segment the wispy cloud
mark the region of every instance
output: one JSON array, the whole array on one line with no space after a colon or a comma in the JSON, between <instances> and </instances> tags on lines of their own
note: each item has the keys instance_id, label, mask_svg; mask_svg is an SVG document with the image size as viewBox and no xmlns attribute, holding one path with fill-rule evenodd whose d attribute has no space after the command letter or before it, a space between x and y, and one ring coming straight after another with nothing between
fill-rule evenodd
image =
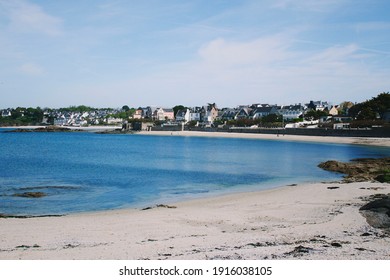
<instances>
[{"instance_id":1,"label":"wispy cloud","mask_svg":"<svg viewBox=\"0 0 390 280\"><path fill-rule=\"evenodd\" d=\"M359 49L358 45L352 44L342 46L334 46L327 48L323 49L320 51L314 54L306 60L307 63L315 65L329 66L331 65L335 67L342 65L351 61L357 53Z\"/></svg>"},{"instance_id":2,"label":"wispy cloud","mask_svg":"<svg viewBox=\"0 0 390 280\"><path fill-rule=\"evenodd\" d=\"M279 36L256 39L252 41L243 42L220 39L213 40L199 49L197 59L185 63L169 65L145 79L143 77L130 80L122 86L136 92L143 92L142 99L147 100L148 93L159 92L165 96L166 100L175 99L179 101L178 96L190 102L208 102L207 98L229 105L254 102L304 102L310 99L322 99L332 95L332 101L341 102L337 97L349 100L354 100L356 93L370 90L374 84L380 90L387 85L383 78L389 73L389 69L375 69L365 62L360 52L360 48L355 44L342 45L318 48L309 53L294 49L294 42L291 38ZM147 83L151 79L154 83ZM166 89L163 93L160 89Z\"/></svg>"},{"instance_id":3,"label":"wispy cloud","mask_svg":"<svg viewBox=\"0 0 390 280\"><path fill-rule=\"evenodd\" d=\"M22 33L40 33L45 34L50 36L54 36L58 35L62 33L62 21L60 18L50 15L43 10L39 5L30 3L26 1L21 0L9 1L4 0L0 0L0 6L3 10L3 14L4 14L10 19L9 27L11 30Z\"/></svg>"},{"instance_id":4,"label":"wispy cloud","mask_svg":"<svg viewBox=\"0 0 390 280\"><path fill-rule=\"evenodd\" d=\"M354 24L356 31L356 32L369 31L388 30L390 31L390 24L389 22L377 21L371 21L367 22L359 22L355 24Z\"/></svg>"},{"instance_id":5,"label":"wispy cloud","mask_svg":"<svg viewBox=\"0 0 390 280\"><path fill-rule=\"evenodd\" d=\"M307 11L323 12L328 11L332 9L336 6L343 4L346 1L340 0L315 0L317 1L309 0L273 0L271 5L275 8L285 9L289 9L289 8L298 10Z\"/></svg>"},{"instance_id":6,"label":"wispy cloud","mask_svg":"<svg viewBox=\"0 0 390 280\"><path fill-rule=\"evenodd\" d=\"M227 41L223 39L217 39L210 42L201 47L199 51L199 55L205 63L212 64L218 64L224 67L228 65L232 66L239 65L268 64L287 59L290 56L287 50L288 42L284 39L277 36L273 36L244 42L236 41Z\"/></svg>"},{"instance_id":7,"label":"wispy cloud","mask_svg":"<svg viewBox=\"0 0 390 280\"><path fill-rule=\"evenodd\" d=\"M44 71L42 67L37 64L33 63L25 63L19 67L19 70L23 73L32 76L40 76L44 74Z\"/></svg>"}]
</instances>

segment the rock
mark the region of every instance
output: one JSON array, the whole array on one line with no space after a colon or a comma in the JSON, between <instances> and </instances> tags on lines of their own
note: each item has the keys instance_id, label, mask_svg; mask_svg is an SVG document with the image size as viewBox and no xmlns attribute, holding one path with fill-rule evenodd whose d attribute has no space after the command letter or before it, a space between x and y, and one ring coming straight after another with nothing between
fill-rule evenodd
<instances>
[{"instance_id":1,"label":"rock","mask_svg":"<svg viewBox=\"0 0 390 280\"><path fill-rule=\"evenodd\" d=\"M387 214L390 218L390 198L388 197L386 198L382 198L372 201L365 205L360 208L360 210L368 210L378 212L383 212Z\"/></svg>"},{"instance_id":2,"label":"rock","mask_svg":"<svg viewBox=\"0 0 390 280\"><path fill-rule=\"evenodd\" d=\"M0 214L0 219L2 218L7 219L7 218L24 219L34 218L49 217L60 217L64 215L12 215L1 213Z\"/></svg>"},{"instance_id":3,"label":"rock","mask_svg":"<svg viewBox=\"0 0 390 280\"><path fill-rule=\"evenodd\" d=\"M27 129L21 128L12 130L4 131L7 132L11 132L9 133L18 132L24 132L22 133L29 132L72 132L81 131L83 130L76 129L72 129L64 127L56 126L53 125L44 127L39 127L32 129Z\"/></svg>"},{"instance_id":4,"label":"rock","mask_svg":"<svg viewBox=\"0 0 390 280\"><path fill-rule=\"evenodd\" d=\"M46 127L40 127L33 130L36 132L66 132L73 131L70 129L65 127L55 126L48 126Z\"/></svg>"},{"instance_id":5,"label":"rock","mask_svg":"<svg viewBox=\"0 0 390 280\"><path fill-rule=\"evenodd\" d=\"M339 248L343 246L339 243L337 242L332 242L330 245L334 247L335 247Z\"/></svg>"},{"instance_id":6,"label":"rock","mask_svg":"<svg viewBox=\"0 0 390 280\"><path fill-rule=\"evenodd\" d=\"M380 198L374 200L361 207L360 210L362 214L366 219L368 224L374 227L383 229L390 232L390 195L381 195Z\"/></svg>"},{"instance_id":7,"label":"rock","mask_svg":"<svg viewBox=\"0 0 390 280\"><path fill-rule=\"evenodd\" d=\"M355 159L350 162L346 163L341 162L332 160L321 163L317 166L325 170L330 171L346 174L343 180L345 182L360 182L369 181L390 182L390 156L385 158L365 158Z\"/></svg>"},{"instance_id":8,"label":"rock","mask_svg":"<svg viewBox=\"0 0 390 280\"><path fill-rule=\"evenodd\" d=\"M169 208L174 209L178 207L174 206L168 205L163 204L160 204L156 205L156 207L161 208Z\"/></svg>"},{"instance_id":9,"label":"rock","mask_svg":"<svg viewBox=\"0 0 390 280\"><path fill-rule=\"evenodd\" d=\"M147 207L140 209L144 211L145 210L149 210L155 208L165 208L174 209L178 207L169 205L162 204L158 204L154 207Z\"/></svg>"},{"instance_id":10,"label":"rock","mask_svg":"<svg viewBox=\"0 0 390 280\"><path fill-rule=\"evenodd\" d=\"M285 255L301 256L301 255L310 253L311 252L315 249L308 247L307 247L300 245L296 247L290 252L285 253Z\"/></svg>"},{"instance_id":11,"label":"rock","mask_svg":"<svg viewBox=\"0 0 390 280\"><path fill-rule=\"evenodd\" d=\"M26 192L22 193L17 193L12 196L18 197L33 198L40 198L46 196L46 194L42 192Z\"/></svg>"}]
</instances>

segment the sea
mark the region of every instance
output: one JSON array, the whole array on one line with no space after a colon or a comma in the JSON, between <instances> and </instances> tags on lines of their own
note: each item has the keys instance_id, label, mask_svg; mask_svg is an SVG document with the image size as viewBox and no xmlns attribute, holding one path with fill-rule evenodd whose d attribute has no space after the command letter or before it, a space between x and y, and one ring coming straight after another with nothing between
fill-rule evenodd
<instances>
[{"instance_id":1,"label":"sea","mask_svg":"<svg viewBox=\"0 0 390 280\"><path fill-rule=\"evenodd\" d=\"M325 171L316 166L320 163L327 160L348 161L355 158L390 156L390 148L368 146L288 141L208 137L185 137L169 136L97 134L89 132L55 133L36 132L24 133L5 133L6 129L0 129L0 215L55 215L125 208L140 208L163 204L170 204L180 201L232 193L263 190L293 184L340 180L343 174ZM28 197L29 193L41 193L43 197Z\"/></svg>"}]
</instances>

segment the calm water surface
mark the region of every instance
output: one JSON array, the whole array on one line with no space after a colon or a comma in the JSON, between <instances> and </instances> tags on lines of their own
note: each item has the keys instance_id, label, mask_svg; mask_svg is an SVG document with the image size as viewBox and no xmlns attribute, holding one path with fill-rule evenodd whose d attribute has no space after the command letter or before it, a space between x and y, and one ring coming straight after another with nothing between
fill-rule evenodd
<instances>
[{"instance_id":1,"label":"calm water surface","mask_svg":"<svg viewBox=\"0 0 390 280\"><path fill-rule=\"evenodd\" d=\"M371 157L390 156L390 149L384 148L348 145L243 139L190 137L174 137L131 135L104 135L89 133L5 133L0 129L0 213L18 215L64 214L68 213L130 207L150 206L156 203L168 203L185 199L239 191L258 190L281 186L287 184L340 179L340 175L322 170L316 167L320 162L331 159L346 161L358 157ZM47 196L39 198L26 198L13 196L24 192L44 192Z\"/></svg>"}]
</instances>

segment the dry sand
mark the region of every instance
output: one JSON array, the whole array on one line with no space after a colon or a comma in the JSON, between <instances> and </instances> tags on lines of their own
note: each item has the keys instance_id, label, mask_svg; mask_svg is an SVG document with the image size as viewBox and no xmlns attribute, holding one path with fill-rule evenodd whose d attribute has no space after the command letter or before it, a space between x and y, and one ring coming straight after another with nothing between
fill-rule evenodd
<instances>
[{"instance_id":1,"label":"dry sand","mask_svg":"<svg viewBox=\"0 0 390 280\"><path fill-rule=\"evenodd\" d=\"M272 190L234 194L211 198L193 200L174 204L172 208L164 207L154 207L148 210L130 209L78 214L59 217L48 217L21 219L12 218L0 219L0 259L170 259L374 259L383 259L390 260L390 236L388 232L371 227L359 211L360 207L367 202L363 199L374 194L390 194L390 184L372 183L358 183L344 184L335 183L316 183L282 187ZM309 137L264 135L206 134L195 132L172 132L172 135L238 137L258 138L357 144L369 144L389 147L389 139L377 139ZM142 132L149 135L171 135L166 133Z\"/></svg>"},{"instance_id":2,"label":"dry sand","mask_svg":"<svg viewBox=\"0 0 390 280\"><path fill-rule=\"evenodd\" d=\"M23 219L0 219L0 259L385 259L390 260L390 235L384 231L370 227L359 211L359 207L366 203L362 198L374 194L390 192L390 185L377 183L354 183L350 184L330 183L315 183L296 186L290 186L266 191L227 195L219 197L195 200L174 204L175 208L157 207L147 210L136 209L99 212L56 217L47 217Z\"/></svg>"},{"instance_id":3,"label":"dry sand","mask_svg":"<svg viewBox=\"0 0 390 280\"><path fill-rule=\"evenodd\" d=\"M343 137L321 136L311 136L289 135L284 135L280 132L279 136L274 134L245 133L229 132L211 132L189 131L142 131L136 133L143 135L175 136L208 137L240 138L251 139L262 139L266 140L289 141L314 142L325 143L345 144L368 145L377 146L390 147L390 138L379 138L357 137Z\"/></svg>"}]
</instances>

